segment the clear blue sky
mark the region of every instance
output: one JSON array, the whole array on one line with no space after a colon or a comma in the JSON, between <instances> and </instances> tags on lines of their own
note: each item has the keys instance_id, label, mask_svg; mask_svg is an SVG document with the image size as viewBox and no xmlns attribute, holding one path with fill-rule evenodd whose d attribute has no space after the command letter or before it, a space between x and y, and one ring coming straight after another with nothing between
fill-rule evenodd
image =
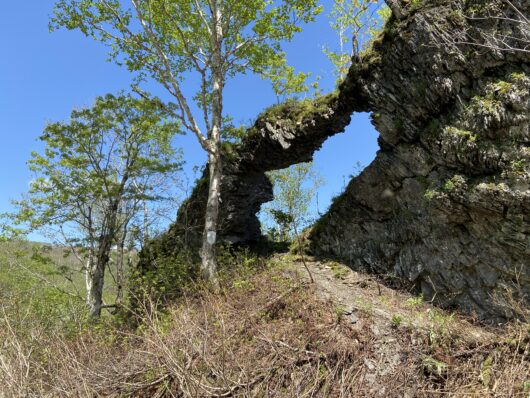
<instances>
[{"instance_id":1,"label":"clear blue sky","mask_svg":"<svg viewBox=\"0 0 530 398\"><path fill-rule=\"evenodd\" d=\"M27 190L31 177L26 164L32 150L40 150L42 146L37 139L47 122L66 119L73 108L90 105L96 96L128 89L132 78L127 70L106 61L106 50L103 45L86 38L77 32L64 30L48 33L48 22L52 12L54 0L5 1L2 8L4 17L0 29L0 133L2 139L0 147L0 212L9 211L10 200L18 197ZM325 179L325 184L319 191L319 211L325 210L333 196L341 191L350 174L354 171L356 162L366 166L371 162L377 150L377 134L371 125L367 114L357 114L346 132L329 139L315 157L315 167ZM311 24L291 43L285 47L290 64L303 71L322 76L322 86L325 92L332 88L334 79L331 66L321 51L323 44L331 45L337 40L329 26L325 11L316 23ZM229 83L227 87L225 110L238 121L248 121L254 119L259 112L276 101L269 84L256 77L248 76ZM205 157L192 134L179 138L176 145L183 146L187 173L196 165L202 165ZM154 85L149 87L154 94L167 98L163 89ZM329 10L331 0L324 0L324 6Z\"/></svg>"}]
</instances>

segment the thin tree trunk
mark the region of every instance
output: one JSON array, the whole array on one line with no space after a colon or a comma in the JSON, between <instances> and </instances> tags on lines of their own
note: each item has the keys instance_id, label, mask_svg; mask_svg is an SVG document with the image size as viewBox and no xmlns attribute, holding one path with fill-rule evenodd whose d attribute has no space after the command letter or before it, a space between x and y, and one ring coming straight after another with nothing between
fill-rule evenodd
<instances>
[{"instance_id":1,"label":"thin tree trunk","mask_svg":"<svg viewBox=\"0 0 530 398\"><path fill-rule=\"evenodd\" d=\"M303 247L303 242L300 235L299 235L297 226L296 221L293 221L293 226L298 245L298 250L301 257L302 262L310 278L311 283L314 283L314 279L312 274L306 262L305 253Z\"/></svg>"},{"instance_id":2,"label":"thin tree trunk","mask_svg":"<svg viewBox=\"0 0 530 398\"><path fill-rule=\"evenodd\" d=\"M111 235L104 235L100 237L99 242L98 253L90 274L90 284L88 294L89 300L88 304L89 308L89 314L91 318L96 319L100 317L103 303L103 298L104 276L106 267L109 261L112 242Z\"/></svg>"},{"instance_id":3,"label":"thin tree trunk","mask_svg":"<svg viewBox=\"0 0 530 398\"><path fill-rule=\"evenodd\" d=\"M205 224L201 257L202 257L202 272L205 279L212 282L215 286L217 283L217 269L215 245L216 245L219 213L219 205L221 174L221 167L220 160L212 153L209 157L209 171L210 177L209 188L209 192L205 216Z\"/></svg>"},{"instance_id":4,"label":"thin tree trunk","mask_svg":"<svg viewBox=\"0 0 530 398\"><path fill-rule=\"evenodd\" d=\"M90 249L87 261L85 273L86 298L86 303L90 308L90 304L92 301L92 276L94 265L94 254L92 250L93 249Z\"/></svg>"},{"instance_id":5,"label":"thin tree trunk","mask_svg":"<svg viewBox=\"0 0 530 398\"><path fill-rule=\"evenodd\" d=\"M144 199L143 204L143 247L145 247L149 238L149 231L148 216L149 218L147 203Z\"/></svg>"},{"instance_id":6,"label":"thin tree trunk","mask_svg":"<svg viewBox=\"0 0 530 398\"><path fill-rule=\"evenodd\" d=\"M216 289L218 288L217 271L217 266L215 249L217 237L222 169L221 158L221 135L222 113L223 91L224 82L223 77L221 50L223 37L222 20L222 11L218 0L213 0L213 28L212 45L213 49L212 66L213 91L212 106L212 128L209 135L209 140L210 145L208 158L209 162L209 187L208 200L205 215L205 224L203 236L203 245L201 253L202 260L201 269L204 277L213 284Z\"/></svg>"},{"instance_id":7,"label":"thin tree trunk","mask_svg":"<svg viewBox=\"0 0 530 398\"><path fill-rule=\"evenodd\" d=\"M120 201L119 199L112 203L104 216L103 228L98 240L96 261L90 274L91 281L88 296L90 299L88 303L90 317L96 319L100 317L103 304L103 291L105 270L109 262L112 246L116 233L116 219L119 207ZM119 197L121 194L126 178L125 176L122 185L120 188Z\"/></svg>"},{"instance_id":8,"label":"thin tree trunk","mask_svg":"<svg viewBox=\"0 0 530 398\"><path fill-rule=\"evenodd\" d=\"M121 306L123 299L123 287L125 278L124 277L124 272L125 250L125 242L127 235L127 223L123 229L121 238L119 243L118 252L117 264L116 277L116 299L115 303L117 307Z\"/></svg>"}]
</instances>

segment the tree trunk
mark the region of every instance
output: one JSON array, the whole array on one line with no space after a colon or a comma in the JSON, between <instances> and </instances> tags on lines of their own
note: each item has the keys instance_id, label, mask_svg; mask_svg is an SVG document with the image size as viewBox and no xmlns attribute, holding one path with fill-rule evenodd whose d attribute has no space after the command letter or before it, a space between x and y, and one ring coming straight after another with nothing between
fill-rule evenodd
<instances>
[{"instance_id":1,"label":"tree trunk","mask_svg":"<svg viewBox=\"0 0 530 398\"><path fill-rule=\"evenodd\" d=\"M96 319L100 317L103 303L103 293L105 269L109 261L112 242L111 236L107 235L102 235L99 240L98 251L96 259L89 274L90 282L88 285L88 298L89 314L91 318Z\"/></svg>"},{"instance_id":2,"label":"tree trunk","mask_svg":"<svg viewBox=\"0 0 530 398\"><path fill-rule=\"evenodd\" d=\"M222 12L219 0L213 0L213 23L212 30L213 34L211 38L213 50L212 61L212 83L213 87L212 96L212 125L208 140L210 145L208 157L209 163L209 189L208 198L205 215L205 224L203 236L203 244L201 254L202 259L201 270L205 279L213 283L214 287L218 288L216 255L215 248L217 237L218 221L219 215L220 189L222 172L221 155L221 135L222 113L224 80L221 50L223 37L222 20Z\"/></svg>"},{"instance_id":3,"label":"tree trunk","mask_svg":"<svg viewBox=\"0 0 530 398\"><path fill-rule=\"evenodd\" d=\"M144 248L146 246L149 238L149 229L148 216L149 218L147 203L144 199L143 204L143 241L142 243Z\"/></svg>"},{"instance_id":4,"label":"tree trunk","mask_svg":"<svg viewBox=\"0 0 530 398\"><path fill-rule=\"evenodd\" d=\"M90 304L92 301L92 285L93 285L92 281L93 281L92 277L94 266L94 254L92 248L91 248L89 252L89 255L87 261L85 273L86 298L86 303L89 308L90 308Z\"/></svg>"},{"instance_id":5,"label":"tree trunk","mask_svg":"<svg viewBox=\"0 0 530 398\"><path fill-rule=\"evenodd\" d=\"M209 192L205 215L205 224L201 257L202 257L202 273L205 279L217 285L217 268L215 247L217 239L217 235L219 212L219 207L221 172L220 156L213 154L209 154Z\"/></svg>"},{"instance_id":6,"label":"tree trunk","mask_svg":"<svg viewBox=\"0 0 530 398\"><path fill-rule=\"evenodd\" d=\"M117 264L116 275L116 299L115 303L117 307L121 306L123 299L123 287L125 278L124 277L125 248L126 232L126 227L124 227L123 234L120 240L117 254L118 256L116 264Z\"/></svg>"},{"instance_id":7,"label":"tree trunk","mask_svg":"<svg viewBox=\"0 0 530 398\"><path fill-rule=\"evenodd\" d=\"M89 309L89 314L92 319L97 319L100 317L103 304L103 291L105 270L108 264L113 243L116 231L116 219L119 206L119 199L109 205L109 209L105 214L102 223L103 224L102 231L97 240L97 252L95 257L95 261L92 261L92 267L88 269L87 284L87 302ZM120 195L123 188L123 184L120 190Z\"/></svg>"},{"instance_id":8,"label":"tree trunk","mask_svg":"<svg viewBox=\"0 0 530 398\"><path fill-rule=\"evenodd\" d=\"M104 267L96 261L89 275L90 281L88 293L88 302L89 312L90 318L96 319L100 317L101 313L101 309L103 304L103 300L102 298L103 294L104 276Z\"/></svg>"}]
</instances>

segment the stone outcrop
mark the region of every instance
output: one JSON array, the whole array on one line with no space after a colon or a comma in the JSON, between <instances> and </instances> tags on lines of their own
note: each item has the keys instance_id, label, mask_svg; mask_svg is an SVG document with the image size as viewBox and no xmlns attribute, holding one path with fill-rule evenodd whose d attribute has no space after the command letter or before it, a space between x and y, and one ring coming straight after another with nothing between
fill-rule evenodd
<instances>
[{"instance_id":1,"label":"stone outcrop","mask_svg":"<svg viewBox=\"0 0 530 398\"><path fill-rule=\"evenodd\" d=\"M521 51L502 51L476 45L457 45L440 38L441 33L457 37L477 29L473 24L480 24L481 32L508 31L530 43L530 27L504 20L477 18L506 10L506 2L493 2L425 1L424 6L399 21L395 19L386 27L387 35L375 45L360 83L369 102L374 124L380 133L379 143L381 148L372 164L353 180L314 228L311 238L313 251L318 254L335 256L345 261L352 267L378 273L397 275L415 283L424 296L446 306L455 306L493 321L512 316L507 296L530 303L530 53ZM530 3L521 1L513 3L526 15L530 15ZM465 18L471 7L478 7L476 20Z\"/></svg>"},{"instance_id":2,"label":"stone outcrop","mask_svg":"<svg viewBox=\"0 0 530 398\"><path fill-rule=\"evenodd\" d=\"M220 216L219 240L224 243L237 244L249 244L258 241L261 237L260 223L257 216L262 204L273 200L273 187L265 173L272 170L285 168L297 163L311 161L313 155L330 136L342 132L349 123L353 111L367 111L367 99L360 95L348 99L343 92L337 92L314 100L294 101L271 107L260 115L252 127L248 129L243 140L235 144L225 143L223 149L223 171ZM174 256L184 249L199 247L202 236L208 185L208 173L207 169L197 183L192 193L179 210L176 222L172 224L166 233L150 242L140 255L139 271L143 272L157 266L158 259Z\"/></svg>"},{"instance_id":3,"label":"stone outcrop","mask_svg":"<svg viewBox=\"0 0 530 398\"><path fill-rule=\"evenodd\" d=\"M308 160L330 135L343 131L354 111L370 111L380 136L378 156L332 205L327 213L314 227L310 237L313 254L340 258L354 268L382 274L396 275L414 283L426 298L447 306L458 307L495 322L515 315L508 309L507 298L530 303L530 52L509 50L520 45L521 38L530 44L530 26L512 21L522 19L504 0L420 0L410 1L392 0L393 15L372 49L355 62L338 92L315 101L293 102L271 108L259 117L242 143L225 147L225 166L222 190L222 240L234 243L248 243L260 237L259 223L256 216L262 203L272 199L272 187L264 172ZM166 234L151 244L142 255L141 267L150 267L160 253L170 256L184 246L197 243L202 232L202 218L207 179L205 175L179 214L177 221ZM530 15L530 4L524 0L511 0L523 15Z\"/></svg>"}]
</instances>

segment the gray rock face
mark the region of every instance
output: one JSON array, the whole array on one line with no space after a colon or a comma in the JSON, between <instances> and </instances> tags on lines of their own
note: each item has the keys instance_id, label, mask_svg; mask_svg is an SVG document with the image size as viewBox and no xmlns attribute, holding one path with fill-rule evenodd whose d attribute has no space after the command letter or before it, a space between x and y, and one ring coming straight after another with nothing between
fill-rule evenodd
<instances>
[{"instance_id":1,"label":"gray rock face","mask_svg":"<svg viewBox=\"0 0 530 398\"><path fill-rule=\"evenodd\" d=\"M361 84L369 101L374 123L380 133L380 149L374 162L358 177L351 181L346 190L334 203L312 232L312 248L315 253L334 256L344 260L354 268L403 277L416 284L426 297L446 306L455 306L476 314L481 318L495 321L514 316L509 299L530 303L530 53L492 50L469 45L451 46L439 40L440 25L457 38L463 31L475 29L474 23L483 23L458 17L469 12L460 1L431 1L401 21L394 21L384 39L375 46ZM491 21L480 29L509 30L530 42L530 31L515 23ZM527 16L530 12L530 3L521 1L515 3ZM500 2L487 2L493 13Z\"/></svg>"},{"instance_id":2,"label":"gray rock face","mask_svg":"<svg viewBox=\"0 0 530 398\"><path fill-rule=\"evenodd\" d=\"M311 161L313 155L328 137L343 131L350 122L353 111L366 111L367 99L357 94L355 98L346 100L343 93L328 95L315 100L295 101L272 107L259 116L255 123L248 131L241 143L225 145L224 149L221 197L219 238L222 243L247 244L258 241L261 236L260 223L257 216L262 204L273 199L273 187L265 173L272 170L284 168L297 163ZM151 242L140 254L139 272L145 272L159 266L157 259L174 256L183 249L200 247L204 222L204 216L208 185L207 167L205 172L190 196L180 209L175 222L166 233Z\"/></svg>"},{"instance_id":3,"label":"gray rock face","mask_svg":"<svg viewBox=\"0 0 530 398\"><path fill-rule=\"evenodd\" d=\"M340 258L353 268L402 277L416 284L426 297L446 306L456 306L493 322L516 315L510 309L506 293L514 299L530 304L530 53L491 47L519 43L496 43L498 31L506 36L530 39L529 27L506 18L497 19L490 16L515 13L503 0L426 0L411 2L392 0L394 15L371 51L355 62L338 93L315 101L293 102L271 108L260 116L241 144L225 147L224 175L222 185L221 240L234 243L247 243L260 238L260 227L256 214L263 203L272 199L272 186L264 173L309 160L328 137L344 130L353 111L371 111L374 124L380 133L380 149L374 162L349 184L346 190L332 205L327 213L314 227L310 237L312 250L315 254ZM140 268L149 269L158 255L170 256L184 246L199 245L202 229L208 175L204 175L167 233L152 243L141 255ZM525 0L511 0L523 14L530 15L530 3ZM476 45L454 43L468 41L471 36Z\"/></svg>"}]
</instances>

